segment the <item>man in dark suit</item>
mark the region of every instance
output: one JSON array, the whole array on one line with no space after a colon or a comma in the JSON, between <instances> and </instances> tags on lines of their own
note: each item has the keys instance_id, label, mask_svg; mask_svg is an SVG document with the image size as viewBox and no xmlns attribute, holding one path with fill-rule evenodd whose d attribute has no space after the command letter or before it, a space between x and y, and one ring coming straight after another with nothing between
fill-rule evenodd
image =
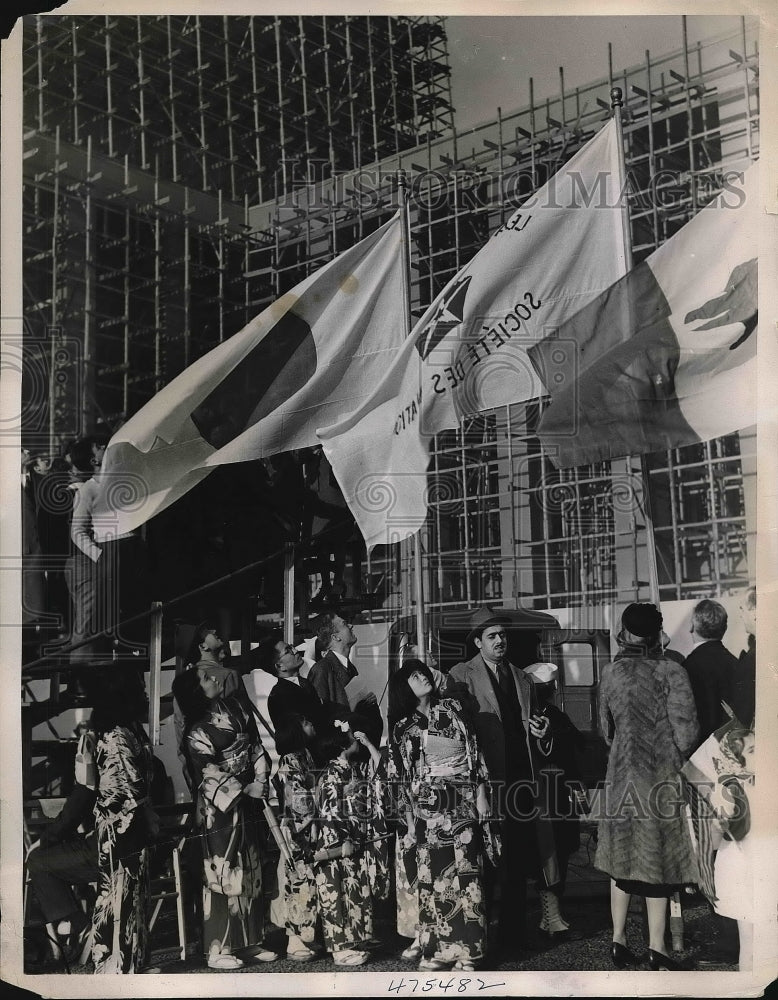
<instances>
[{"instance_id":1,"label":"man in dark suit","mask_svg":"<svg viewBox=\"0 0 778 1000\"><path fill-rule=\"evenodd\" d=\"M308 678L322 702L329 720L337 709L350 711L357 709L372 718L377 726L381 716L375 693L362 691L355 684L355 693L351 698L345 688L359 675L349 655L357 640L351 624L336 613L329 613L321 616L317 623L317 643L325 654L309 669Z\"/></svg>"},{"instance_id":2,"label":"man in dark suit","mask_svg":"<svg viewBox=\"0 0 778 1000\"><path fill-rule=\"evenodd\" d=\"M721 604L708 598L697 603L692 613L691 631L694 641L693 649L686 658L684 665L688 673L694 697L700 729L698 746L714 732L729 719L722 705L722 701L732 706L732 687L739 662L724 646L721 640L726 632L728 619L727 612Z\"/></svg>"},{"instance_id":3,"label":"man in dark suit","mask_svg":"<svg viewBox=\"0 0 778 1000\"><path fill-rule=\"evenodd\" d=\"M318 622L317 637L320 646L324 651L322 658L315 663L307 676L324 704L340 705L349 711L351 707L345 687L359 674L349 658L350 650L356 642L356 637L350 623L336 613L324 614Z\"/></svg>"},{"instance_id":4,"label":"man in dark suit","mask_svg":"<svg viewBox=\"0 0 778 1000\"><path fill-rule=\"evenodd\" d=\"M493 788L492 810L501 820L502 851L501 870L487 879L487 904L494 911L498 884L500 899L497 921L497 948L504 951L530 945L526 930L526 884L528 876L538 876L543 870L547 886L559 880L550 824L534 818L536 791L532 757L539 742L547 752L548 719L536 713L532 683L522 670L509 662L506 628L511 622L482 608L473 618L473 628L467 640L476 647L476 655L469 660L455 665L449 673L451 696L460 694L470 710Z\"/></svg>"},{"instance_id":5,"label":"man in dark suit","mask_svg":"<svg viewBox=\"0 0 778 1000\"><path fill-rule=\"evenodd\" d=\"M697 604L692 613L691 631L695 644L684 662L691 684L700 727L698 745L702 744L715 730L728 721L728 716L722 706L722 700L734 709L735 686L739 664L737 658L726 649L721 641L727 629L728 615L723 606L715 601L706 598ZM714 913L713 954L699 956L698 963L701 968L726 961L737 962L738 948L737 923L732 919Z\"/></svg>"},{"instance_id":6,"label":"man in dark suit","mask_svg":"<svg viewBox=\"0 0 778 1000\"><path fill-rule=\"evenodd\" d=\"M741 610L742 619L748 634L747 648L741 651L738 660L738 665L733 682L732 707L737 717L744 725L753 726L755 711L756 638L756 588L751 588L746 594Z\"/></svg>"},{"instance_id":7,"label":"man in dark suit","mask_svg":"<svg viewBox=\"0 0 778 1000\"><path fill-rule=\"evenodd\" d=\"M300 670L303 664L303 657L293 646L286 643L279 633L272 637L268 652L268 666L272 668L278 679L268 698L268 709L273 726L277 730L289 714L299 714L309 720L320 735L325 724L324 707L313 685L305 678L300 676Z\"/></svg>"}]
</instances>

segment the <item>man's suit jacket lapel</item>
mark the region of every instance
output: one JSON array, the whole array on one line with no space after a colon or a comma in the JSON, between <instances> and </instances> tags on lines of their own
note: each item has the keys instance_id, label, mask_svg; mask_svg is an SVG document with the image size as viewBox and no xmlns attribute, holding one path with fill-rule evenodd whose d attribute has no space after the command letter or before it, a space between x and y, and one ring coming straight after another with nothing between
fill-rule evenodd
<instances>
[{"instance_id":1,"label":"man's suit jacket lapel","mask_svg":"<svg viewBox=\"0 0 778 1000\"><path fill-rule=\"evenodd\" d=\"M499 718L502 718L499 703L488 667L481 656L477 654L469 663L469 672L472 679L472 685L480 704L487 704Z\"/></svg>"},{"instance_id":2,"label":"man's suit jacket lapel","mask_svg":"<svg viewBox=\"0 0 778 1000\"><path fill-rule=\"evenodd\" d=\"M522 713L522 718L525 730L528 731L528 722L532 707L530 701L530 690L526 684L521 683L519 668L511 665L511 671L516 688Z\"/></svg>"},{"instance_id":3,"label":"man's suit jacket lapel","mask_svg":"<svg viewBox=\"0 0 778 1000\"><path fill-rule=\"evenodd\" d=\"M479 702L487 703L499 718L502 717L490 670L480 654L477 654L469 663L471 677L473 678L473 687L478 693ZM528 735L529 729L529 719L532 709L529 686L521 682L519 668L511 665L510 669L515 684L522 713L522 720L525 731Z\"/></svg>"}]
</instances>

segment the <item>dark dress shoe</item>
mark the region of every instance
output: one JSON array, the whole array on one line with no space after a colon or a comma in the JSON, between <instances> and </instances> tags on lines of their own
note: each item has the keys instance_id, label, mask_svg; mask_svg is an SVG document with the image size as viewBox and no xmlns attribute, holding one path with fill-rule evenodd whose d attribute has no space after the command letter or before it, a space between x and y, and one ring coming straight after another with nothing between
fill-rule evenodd
<instances>
[{"instance_id":1,"label":"dark dress shoe","mask_svg":"<svg viewBox=\"0 0 778 1000\"><path fill-rule=\"evenodd\" d=\"M691 971L694 967L693 963L689 960L674 960L663 954L649 949L648 955L649 965L650 969L654 971Z\"/></svg>"},{"instance_id":2,"label":"dark dress shoe","mask_svg":"<svg viewBox=\"0 0 778 1000\"><path fill-rule=\"evenodd\" d=\"M612 942L611 956L614 966L618 969L623 969L629 967L639 965L640 959L629 948L616 942Z\"/></svg>"},{"instance_id":3,"label":"dark dress shoe","mask_svg":"<svg viewBox=\"0 0 778 1000\"><path fill-rule=\"evenodd\" d=\"M698 968L703 969L709 968L710 969L731 965L737 966L739 963L739 954L728 951L724 951L720 955L712 954L695 955L695 961Z\"/></svg>"}]
</instances>

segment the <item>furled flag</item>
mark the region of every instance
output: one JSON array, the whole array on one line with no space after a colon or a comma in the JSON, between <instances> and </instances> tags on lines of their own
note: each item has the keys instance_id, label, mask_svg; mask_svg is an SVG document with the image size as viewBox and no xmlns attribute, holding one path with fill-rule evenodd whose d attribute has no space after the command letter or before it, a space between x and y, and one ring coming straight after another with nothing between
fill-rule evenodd
<instances>
[{"instance_id":1,"label":"furled flag","mask_svg":"<svg viewBox=\"0 0 778 1000\"><path fill-rule=\"evenodd\" d=\"M338 419L357 406L377 382L402 344L401 326L397 321L397 309L403 295L402 226L399 212L389 222L315 272L268 307L248 325L195 362L160 391L113 435L106 450L100 475L101 493L92 518L98 542L135 528L185 494L217 465L244 461L317 444L315 428Z\"/></svg>"},{"instance_id":2,"label":"furled flag","mask_svg":"<svg viewBox=\"0 0 778 1000\"><path fill-rule=\"evenodd\" d=\"M539 437L555 466L563 468L626 455L647 453L704 441L753 425L756 421L756 332L757 315L758 163L741 173L729 175L722 193L642 263L530 351L530 357L543 379L552 399L539 424Z\"/></svg>"},{"instance_id":3,"label":"furled flag","mask_svg":"<svg viewBox=\"0 0 778 1000\"><path fill-rule=\"evenodd\" d=\"M320 425L319 436L348 504L369 547L401 540L420 528L426 517L428 496L427 471L433 434L457 426L462 416L500 405L526 400L541 393L543 388L527 357L527 348L594 298L624 272L617 135L611 120L496 231L479 252L452 278L422 316L373 395L336 425ZM433 486L446 496L446 484L439 481Z\"/></svg>"}]
</instances>

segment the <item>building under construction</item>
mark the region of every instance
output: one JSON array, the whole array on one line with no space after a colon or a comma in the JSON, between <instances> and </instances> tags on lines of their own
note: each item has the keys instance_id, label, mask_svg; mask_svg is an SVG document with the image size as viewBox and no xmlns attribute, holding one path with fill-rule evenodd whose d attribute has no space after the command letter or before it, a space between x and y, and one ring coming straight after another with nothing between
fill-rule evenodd
<instances>
[{"instance_id":1,"label":"building under construction","mask_svg":"<svg viewBox=\"0 0 778 1000\"><path fill-rule=\"evenodd\" d=\"M280 294L388 218L396 206L394 176L402 168L411 181L412 297L416 316L518 205L590 137L610 113L610 88L623 89L633 247L636 261L645 258L711 198L725 168L759 157L759 124L757 28L745 19L737 35L691 46L679 17L677 43L632 67L610 66L608 76L585 87L567 89L561 68L558 94L509 113L495 108L492 121L462 134L455 129L444 17L46 17L29 18L24 27L24 250L27 398L25 441L48 453L99 422L113 429L190 363L237 330ZM552 609L599 605L646 596L644 501L639 488L622 504L613 482L643 482L625 460L555 473L533 433L542 401L477 415L436 439L433 476L445 474L446 492L433 502L424 537L427 602L438 607L489 603ZM744 433L650 457L647 464L662 600L721 595L744 588L754 576L755 435ZM373 615L393 615L413 602L410 548L394 547L361 562L351 588L375 596Z\"/></svg>"},{"instance_id":2,"label":"building under construction","mask_svg":"<svg viewBox=\"0 0 778 1000\"><path fill-rule=\"evenodd\" d=\"M681 17L676 40L635 67L609 62L608 75L584 87L568 88L561 68L558 93L518 109L494 109L477 129L456 131L444 17L367 17L35 16L24 21L23 277L25 323L22 444L40 454L57 455L67 441L101 426L112 431L192 362L238 331L279 295L391 217L397 206L397 171L404 171L410 183L412 309L415 317L520 205L611 116L611 89L622 89L633 250L638 263L670 237L711 199L728 167L740 169L759 156L758 27L747 18L733 36L690 46ZM611 607L650 596L647 541L651 511L661 604L734 595L755 581L756 436L753 430L647 457L555 472L535 433L543 399L470 416L435 440L421 575L408 542L365 552L360 539L351 546L347 577L352 604L367 629L412 614L419 574L428 610L497 606L554 612L562 626L602 629ZM68 666L54 655L29 667L42 646L25 658L23 727L25 819L41 818L39 796L66 794L72 784L74 705L61 688ZM601 631L597 655L572 642L567 711L589 736L595 730L598 666L607 656L607 633ZM151 615L150 735L176 769L174 735L161 736L162 610ZM177 891L155 897L152 928L164 898L175 901L181 958L186 949L177 847L172 859ZM256 591L242 592L244 576L226 595L250 604L252 623L261 625ZM304 558L298 565L304 603L318 584ZM243 650L253 640L245 615L238 635ZM270 599L263 610L278 617L282 604ZM243 524L254 529L261 518L250 509ZM232 546L245 559L239 532Z\"/></svg>"}]
</instances>

